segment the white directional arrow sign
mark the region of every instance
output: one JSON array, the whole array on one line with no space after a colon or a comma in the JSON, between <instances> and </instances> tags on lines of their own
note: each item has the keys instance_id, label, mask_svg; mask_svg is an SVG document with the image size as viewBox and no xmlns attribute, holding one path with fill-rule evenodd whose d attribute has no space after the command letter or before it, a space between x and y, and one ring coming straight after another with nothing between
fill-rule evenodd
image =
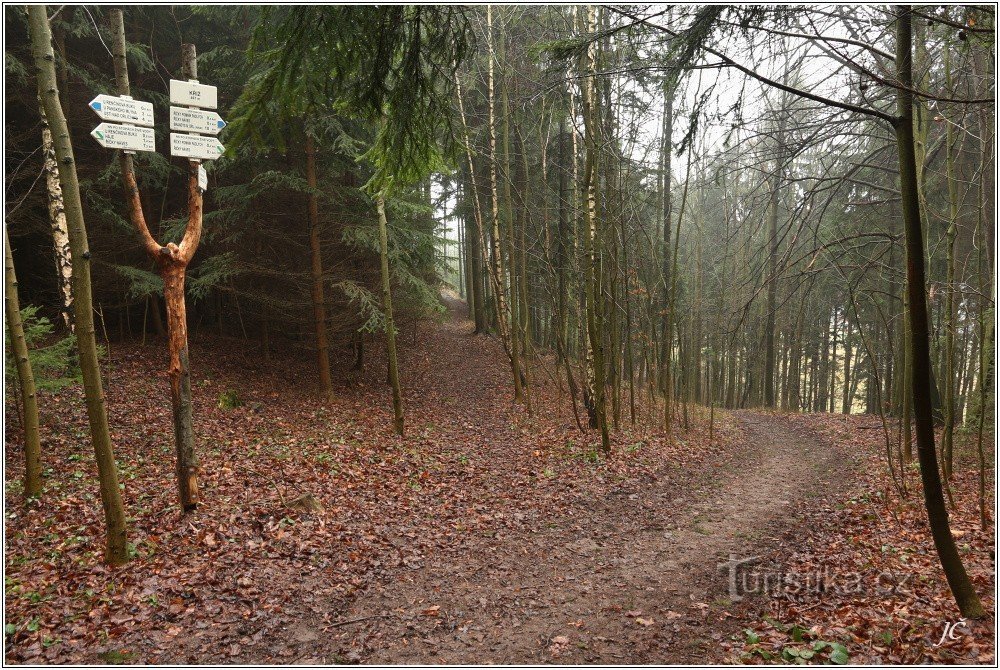
<instances>
[{"instance_id":1,"label":"white directional arrow sign","mask_svg":"<svg viewBox=\"0 0 1000 670\"><path fill-rule=\"evenodd\" d=\"M184 157L197 160L214 160L221 156L226 148L215 137L170 133L170 145L171 155L177 157Z\"/></svg>"},{"instance_id":2,"label":"white directional arrow sign","mask_svg":"<svg viewBox=\"0 0 1000 670\"><path fill-rule=\"evenodd\" d=\"M104 148L155 152L155 135L152 128L106 123L101 123L90 133Z\"/></svg>"},{"instance_id":3,"label":"white directional arrow sign","mask_svg":"<svg viewBox=\"0 0 1000 670\"><path fill-rule=\"evenodd\" d=\"M215 112L170 106L170 130L216 135L228 124Z\"/></svg>"},{"instance_id":4,"label":"white directional arrow sign","mask_svg":"<svg viewBox=\"0 0 1000 670\"><path fill-rule=\"evenodd\" d=\"M100 94L88 104L101 119L106 121L130 123L145 126L154 126L154 109L152 103L125 98Z\"/></svg>"},{"instance_id":5,"label":"white directional arrow sign","mask_svg":"<svg viewBox=\"0 0 1000 670\"><path fill-rule=\"evenodd\" d=\"M217 108L217 87L187 81L170 79L169 87L171 104L199 107L213 109Z\"/></svg>"}]
</instances>

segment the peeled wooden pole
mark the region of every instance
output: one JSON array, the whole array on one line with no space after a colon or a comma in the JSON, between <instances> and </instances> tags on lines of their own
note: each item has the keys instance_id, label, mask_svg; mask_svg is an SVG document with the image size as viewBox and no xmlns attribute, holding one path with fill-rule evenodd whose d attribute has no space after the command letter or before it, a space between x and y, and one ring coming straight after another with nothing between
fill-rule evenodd
<instances>
[{"instance_id":1,"label":"peeled wooden pole","mask_svg":"<svg viewBox=\"0 0 1000 670\"><path fill-rule=\"evenodd\" d=\"M139 234L146 252L153 260L164 283L164 296L167 312L168 343L170 358L168 373L170 381L176 451L176 474L180 503L184 513L196 509L198 502L198 461L194 445L193 408L190 379L185 297L184 293L186 269L198 247L202 230L202 194L198 184L198 161L189 161L188 202L188 223L180 246L172 243L162 246L150 234L143 212L131 154L121 152L120 164L131 221ZM112 32L112 52L118 95L129 95L130 89L125 54L125 37L122 9L110 9L110 25ZM182 78L197 79L196 51L193 44L182 44Z\"/></svg>"},{"instance_id":2,"label":"peeled wooden pole","mask_svg":"<svg viewBox=\"0 0 1000 670\"><path fill-rule=\"evenodd\" d=\"M5 309L11 344L16 366L22 403L24 408L23 421L25 464L24 489L26 498L38 497L41 493L40 438L36 389L20 312L17 282L10 243L5 225L4 232L5 270Z\"/></svg>"},{"instance_id":3,"label":"peeled wooden pole","mask_svg":"<svg viewBox=\"0 0 1000 670\"><path fill-rule=\"evenodd\" d=\"M899 86L897 90L897 117L894 122L900 171L901 199L905 232L910 334L912 353L912 381L917 451L928 519L935 546L947 580L963 617L976 618L985 616L985 611L966 572L951 533L937 460L932 412L928 315L925 287L924 251L914 145L912 75L912 16L910 6L896 6L896 67Z\"/></svg>"},{"instance_id":4,"label":"peeled wooden pole","mask_svg":"<svg viewBox=\"0 0 1000 670\"><path fill-rule=\"evenodd\" d=\"M42 5L28 6L29 31L38 82L38 92L52 131L63 191L69 239L74 260L73 275L74 321L89 422L100 482L100 491L106 526L106 561L114 566L128 560L124 512L110 436L97 351L93 314L90 273L90 256L73 151L68 128L59 98L56 82L55 62L46 7Z\"/></svg>"}]
</instances>

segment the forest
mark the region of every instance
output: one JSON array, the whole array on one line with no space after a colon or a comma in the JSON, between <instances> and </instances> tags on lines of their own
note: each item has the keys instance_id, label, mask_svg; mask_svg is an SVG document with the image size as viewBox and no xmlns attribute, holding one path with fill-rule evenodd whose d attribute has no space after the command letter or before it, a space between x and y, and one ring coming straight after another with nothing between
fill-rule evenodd
<instances>
[{"instance_id":1,"label":"forest","mask_svg":"<svg viewBox=\"0 0 1000 670\"><path fill-rule=\"evenodd\" d=\"M5 20L4 662L22 664L996 664L996 220L995 5L4 5Z\"/></svg>"}]
</instances>

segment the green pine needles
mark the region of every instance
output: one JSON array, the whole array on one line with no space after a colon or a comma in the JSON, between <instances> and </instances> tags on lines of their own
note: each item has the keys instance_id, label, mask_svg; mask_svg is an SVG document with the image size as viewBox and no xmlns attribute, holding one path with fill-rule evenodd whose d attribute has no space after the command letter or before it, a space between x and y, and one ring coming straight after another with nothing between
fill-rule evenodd
<instances>
[{"instance_id":1,"label":"green pine needles","mask_svg":"<svg viewBox=\"0 0 1000 670\"><path fill-rule=\"evenodd\" d=\"M36 389L44 391L56 390L81 381L81 375L75 352L75 338L72 334L58 339L53 339L54 326L49 319L38 314L39 306L26 305L21 310L25 341L29 349L29 357L35 380ZM13 357L13 348L10 342L9 330L5 329L5 381L9 389L16 389L17 375L16 363Z\"/></svg>"}]
</instances>

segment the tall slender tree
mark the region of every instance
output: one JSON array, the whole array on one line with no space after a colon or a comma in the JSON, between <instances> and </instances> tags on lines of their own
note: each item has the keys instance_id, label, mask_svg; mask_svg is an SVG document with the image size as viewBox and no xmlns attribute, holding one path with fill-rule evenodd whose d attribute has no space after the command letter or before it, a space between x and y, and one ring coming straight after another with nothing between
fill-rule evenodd
<instances>
[{"instance_id":1,"label":"tall slender tree","mask_svg":"<svg viewBox=\"0 0 1000 670\"><path fill-rule=\"evenodd\" d=\"M22 422L25 462L24 491L27 498L38 497L41 492L41 454L38 406L35 382L22 320L18 295L18 286L9 238L5 225L4 230L5 275L4 289L5 293L5 312L18 378L18 385L23 409Z\"/></svg>"},{"instance_id":2,"label":"tall slender tree","mask_svg":"<svg viewBox=\"0 0 1000 670\"><path fill-rule=\"evenodd\" d=\"M977 618L985 615L985 611L966 572L952 536L937 462L931 401L929 323L927 307L924 248L916 165L913 112L912 34L913 10L908 6L896 6L896 37L897 115L894 123L899 159L900 183L906 247L906 271L912 363L912 381L916 442L926 509L934 542L950 587L963 616Z\"/></svg>"},{"instance_id":3,"label":"tall slender tree","mask_svg":"<svg viewBox=\"0 0 1000 670\"><path fill-rule=\"evenodd\" d=\"M596 42L591 39L583 53L581 73L584 79L582 85L582 111L585 130L584 207L584 253L587 259L586 274L586 312L589 380L592 408L592 426L600 431L602 451L606 454L610 454L610 441L607 417L605 375L603 318L601 305L602 245L603 232L598 214L598 161L600 117L595 93L596 64ZM597 9L590 5L585 11L583 27L587 36L597 32Z\"/></svg>"},{"instance_id":4,"label":"tall slender tree","mask_svg":"<svg viewBox=\"0 0 1000 670\"><path fill-rule=\"evenodd\" d=\"M60 167L60 177L64 198L69 239L74 260L73 274L74 322L92 441L99 475L100 491L106 526L106 561L114 566L128 561L124 511L110 435L94 327L90 268L91 254L89 250L74 156L68 127L59 97L52 41L46 5L33 5L28 7L29 30L37 78L38 93L52 130L56 154Z\"/></svg>"}]
</instances>

